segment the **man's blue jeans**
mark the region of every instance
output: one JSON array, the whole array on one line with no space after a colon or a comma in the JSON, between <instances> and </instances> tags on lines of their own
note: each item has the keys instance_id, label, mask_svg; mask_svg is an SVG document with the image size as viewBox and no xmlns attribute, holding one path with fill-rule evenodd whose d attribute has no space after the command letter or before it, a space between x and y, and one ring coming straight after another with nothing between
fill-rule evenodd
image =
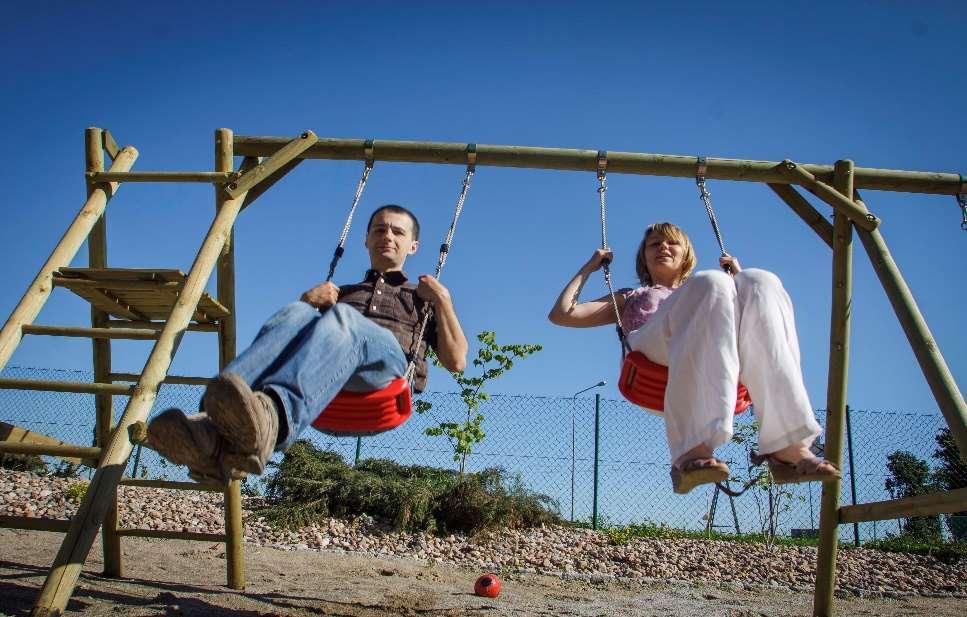
<instances>
[{"instance_id":1,"label":"man's blue jeans","mask_svg":"<svg viewBox=\"0 0 967 617\"><path fill-rule=\"evenodd\" d=\"M250 346L224 369L240 375L253 389L271 392L284 408L285 426L280 425L278 450L286 450L343 388L356 391L372 391L384 387L394 379L404 375L407 361L400 345L391 331L376 324L348 305L338 304L321 311L302 301L286 305L265 323Z\"/></svg>"}]
</instances>

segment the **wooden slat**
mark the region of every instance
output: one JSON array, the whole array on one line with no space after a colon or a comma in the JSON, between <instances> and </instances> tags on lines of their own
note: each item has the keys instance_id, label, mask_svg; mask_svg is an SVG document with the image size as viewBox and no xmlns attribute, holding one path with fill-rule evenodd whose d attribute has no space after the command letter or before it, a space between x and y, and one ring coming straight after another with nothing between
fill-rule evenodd
<instances>
[{"instance_id":1,"label":"wooden slat","mask_svg":"<svg viewBox=\"0 0 967 617\"><path fill-rule=\"evenodd\" d=\"M115 328L132 328L161 331L165 325L164 321L110 320L107 323L108 327ZM208 323L192 323L186 328L188 331L209 332L218 332L220 327L216 324Z\"/></svg>"},{"instance_id":2,"label":"wooden slat","mask_svg":"<svg viewBox=\"0 0 967 617\"><path fill-rule=\"evenodd\" d=\"M67 267L59 269L56 275L60 277L107 281L107 280L130 281L162 281L175 282L184 281L186 277L185 273L177 269L114 268L82 268Z\"/></svg>"},{"instance_id":3,"label":"wooden slat","mask_svg":"<svg viewBox=\"0 0 967 617\"><path fill-rule=\"evenodd\" d=\"M120 485L147 488L171 489L176 490L189 490L209 492L224 492L226 486L222 485L204 483L188 482L182 482L162 480L130 478L126 478L120 481Z\"/></svg>"},{"instance_id":4,"label":"wooden slat","mask_svg":"<svg viewBox=\"0 0 967 617\"><path fill-rule=\"evenodd\" d=\"M891 500L846 506L839 508L839 523L861 522L934 515L944 513L953 513L967 510L967 488L961 488L946 492L917 496L904 499Z\"/></svg>"},{"instance_id":5,"label":"wooden slat","mask_svg":"<svg viewBox=\"0 0 967 617\"><path fill-rule=\"evenodd\" d=\"M0 518L0 527L4 528L65 533L68 529L70 524L70 520L33 517L22 517L3 515Z\"/></svg>"},{"instance_id":6,"label":"wooden slat","mask_svg":"<svg viewBox=\"0 0 967 617\"><path fill-rule=\"evenodd\" d=\"M0 389L12 389L82 393L92 394L107 393L118 395L130 395L135 387L106 383L79 382L61 381L33 380L0 378Z\"/></svg>"},{"instance_id":7,"label":"wooden slat","mask_svg":"<svg viewBox=\"0 0 967 617\"><path fill-rule=\"evenodd\" d=\"M66 287L98 308L116 317L145 321L166 319L177 302L185 282L185 275L177 270L71 269L65 268L54 279L56 285ZM230 315L229 311L204 291L192 319L200 322L211 322Z\"/></svg>"},{"instance_id":8,"label":"wooden slat","mask_svg":"<svg viewBox=\"0 0 967 617\"><path fill-rule=\"evenodd\" d=\"M225 534L220 534L163 530L139 529L117 529L117 535L121 537L134 537L185 540L194 541L217 542L225 542Z\"/></svg>"}]
</instances>

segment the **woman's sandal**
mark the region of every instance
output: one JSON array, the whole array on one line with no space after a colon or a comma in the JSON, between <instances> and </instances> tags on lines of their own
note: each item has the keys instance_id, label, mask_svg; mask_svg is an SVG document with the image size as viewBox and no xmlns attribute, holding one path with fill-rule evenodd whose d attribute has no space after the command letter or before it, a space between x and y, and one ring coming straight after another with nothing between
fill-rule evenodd
<instances>
[{"instance_id":1,"label":"woman's sandal","mask_svg":"<svg viewBox=\"0 0 967 617\"><path fill-rule=\"evenodd\" d=\"M730 472L728 466L721 460L714 458L698 458L689 460L680 465L673 465L671 469L671 475L674 492L678 494L687 494L695 487L702 484L721 482L729 478Z\"/></svg>"},{"instance_id":2,"label":"woman's sandal","mask_svg":"<svg viewBox=\"0 0 967 617\"><path fill-rule=\"evenodd\" d=\"M768 463L769 470L775 484L799 483L815 481L829 481L841 478L840 470L834 465L825 459L816 457L803 459L795 463L784 462L771 454L760 455L754 452L750 457L753 465L759 465L764 462Z\"/></svg>"}]
</instances>

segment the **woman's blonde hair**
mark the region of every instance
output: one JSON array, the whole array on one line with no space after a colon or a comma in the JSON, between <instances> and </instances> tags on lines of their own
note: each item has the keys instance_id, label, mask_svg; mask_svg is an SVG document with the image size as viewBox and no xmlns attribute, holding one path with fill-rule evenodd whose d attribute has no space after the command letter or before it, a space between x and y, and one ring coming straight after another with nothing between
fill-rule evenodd
<instances>
[{"instance_id":1,"label":"woman's blonde hair","mask_svg":"<svg viewBox=\"0 0 967 617\"><path fill-rule=\"evenodd\" d=\"M677 283L680 284L685 281L695 268L697 262L692 243L683 230L674 224L665 222L651 224L646 230L638 249L636 261L636 269L639 280L642 285L646 286L654 284L647 269L645 254L646 245L649 235L656 233L670 240L676 241L683 247L682 268Z\"/></svg>"}]
</instances>

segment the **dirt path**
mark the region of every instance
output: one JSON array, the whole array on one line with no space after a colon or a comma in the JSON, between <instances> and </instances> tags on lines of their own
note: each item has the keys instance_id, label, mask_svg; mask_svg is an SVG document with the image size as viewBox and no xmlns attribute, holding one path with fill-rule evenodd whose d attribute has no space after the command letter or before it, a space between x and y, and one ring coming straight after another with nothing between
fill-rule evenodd
<instances>
[{"instance_id":1,"label":"dirt path","mask_svg":"<svg viewBox=\"0 0 967 617\"><path fill-rule=\"evenodd\" d=\"M96 545L68 609L74 614L93 617L174 616L227 616L326 615L354 617L389 615L588 616L618 616L773 617L811 614L811 596L786 592L736 591L709 588L610 583L594 584L539 575L521 575L505 578L502 595L496 600L475 597L470 591L478 572L411 560L329 552L289 551L246 546L247 588L237 593L224 587L225 567L222 545L192 542L125 539L123 546L127 579L100 578L100 547ZM0 529L0 612L13 616L27 616L62 537L58 534ZM837 600L837 614L849 615L960 617L967 612L967 599L913 597L895 600L850 598Z\"/></svg>"}]
</instances>

